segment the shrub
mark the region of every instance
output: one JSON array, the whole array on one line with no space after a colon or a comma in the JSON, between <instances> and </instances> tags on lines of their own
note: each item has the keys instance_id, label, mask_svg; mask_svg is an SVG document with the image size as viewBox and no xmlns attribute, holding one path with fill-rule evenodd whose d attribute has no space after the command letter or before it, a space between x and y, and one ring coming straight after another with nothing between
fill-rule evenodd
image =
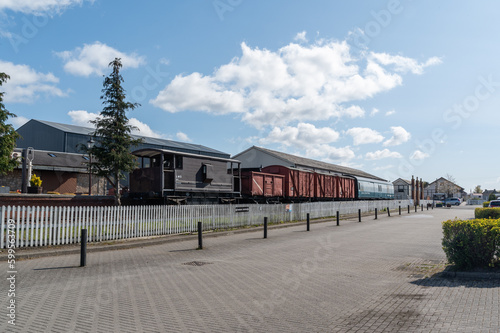
<instances>
[{"instance_id":1,"label":"shrub","mask_svg":"<svg viewBox=\"0 0 500 333\"><path fill-rule=\"evenodd\" d=\"M487 201L483 202L483 207L488 207L490 202L491 201Z\"/></svg>"},{"instance_id":2,"label":"shrub","mask_svg":"<svg viewBox=\"0 0 500 333\"><path fill-rule=\"evenodd\" d=\"M500 253L500 220L476 219L474 220L451 220L443 222L443 237L442 244L449 263L454 264L456 268L468 270L474 268L484 268L493 266L496 262Z\"/></svg>"},{"instance_id":3,"label":"shrub","mask_svg":"<svg viewBox=\"0 0 500 333\"><path fill-rule=\"evenodd\" d=\"M475 211L475 218L478 219L500 219L500 208L476 208Z\"/></svg>"},{"instance_id":4,"label":"shrub","mask_svg":"<svg viewBox=\"0 0 500 333\"><path fill-rule=\"evenodd\" d=\"M40 187L42 183L42 181L40 177L36 176L36 174L33 174L30 180L30 186L35 187Z\"/></svg>"}]
</instances>

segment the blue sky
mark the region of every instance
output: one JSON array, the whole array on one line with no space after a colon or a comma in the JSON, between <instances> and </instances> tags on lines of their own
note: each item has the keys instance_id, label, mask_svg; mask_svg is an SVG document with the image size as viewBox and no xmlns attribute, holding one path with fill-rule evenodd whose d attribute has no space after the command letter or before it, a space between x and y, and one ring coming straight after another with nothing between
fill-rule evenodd
<instances>
[{"instance_id":1,"label":"blue sky","mask_svg":"<svg viewBox=\"0 0 500 333\"><path fill-rule=\"evenodd\" d=\"M124 84L130 101L142 106L128 114L131 123L140 129L140 134L202 144L234 155L254 145L357 168L390 180L415 176L430 182L442 176L451 175L467 192L479 184L484 189L500 189L500 159L494 148L500 120L500 82L499 3L492 1L365 1L289 0L285 1L231 0L160 1L0 0L0 70L12 77L3 87L7 109L19 116L12 121L16 127L31 118L86 126L102 109L100 98L103 76L109 73L108 63L115 57L122 57Z\"/></svg>"}]
</instances>

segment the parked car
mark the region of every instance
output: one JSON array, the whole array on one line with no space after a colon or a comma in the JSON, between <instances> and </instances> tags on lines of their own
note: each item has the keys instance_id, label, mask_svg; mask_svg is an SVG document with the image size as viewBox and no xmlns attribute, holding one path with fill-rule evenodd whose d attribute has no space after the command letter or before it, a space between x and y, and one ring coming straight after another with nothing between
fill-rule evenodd
<instances>
[{"instance_id":1,"label":"parked car","mask_svg":"<svg viewBox=\"0 0 500 333\"><path fill-rule=\"evenodd\" d=\"M445 201L445 205L454 205L458 206L462 203L461 202L459 198L447 198Z\"/></svg>"},{"instance_id":2,"label":"parked car","mask_svg":"<svg viewBox=\"0 0 500 333\"><path fill-rule=\"evenodd\" d=\"M500 200L492 200L491 202L490 200L489 207L500 207Z\"/></svg>"}]
</instances>

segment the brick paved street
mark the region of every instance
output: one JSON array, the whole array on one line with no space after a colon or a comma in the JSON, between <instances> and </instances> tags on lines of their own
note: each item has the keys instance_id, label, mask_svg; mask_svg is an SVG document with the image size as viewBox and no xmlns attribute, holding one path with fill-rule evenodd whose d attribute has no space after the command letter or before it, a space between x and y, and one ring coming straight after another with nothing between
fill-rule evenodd
<instances>
[{"instance_id":1,"label":"brick paved street","mask_svg":"<svg viewBox=\"0 0 500 333\"><path fill-rule=\"evenodd\" d=\"M197 243L192 240L125 250L88 253L86 268L80 268L78 254L19 261L17 265L16 286L16 327L7 324L7 282L4 278L1 286L3 315L0 324L0 332L498 332L500 328L500 280L445 279L431 276L442 267L445 257L441 247L441 221L454 217L473 218L473 209L462 206L393 216L379 215L379 220L364 216L362 224L356 220L342 221L339 228L333 222L313 224L309 233L303 225L269 231L268 239L262 239L262 231L204 239L204 250L195 250ZM7 276L7 264L1 262L3 275Z\"/></svg>"}]
</instances>

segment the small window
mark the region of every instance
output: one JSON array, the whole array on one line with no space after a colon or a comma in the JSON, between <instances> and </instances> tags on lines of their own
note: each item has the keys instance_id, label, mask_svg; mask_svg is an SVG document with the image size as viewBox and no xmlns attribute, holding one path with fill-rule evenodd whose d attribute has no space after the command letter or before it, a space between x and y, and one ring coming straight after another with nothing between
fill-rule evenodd
<instances>
[{"instance_id":1,"label":"small window","mask_svg":"<svg viewBox=\"0 0 500 333\"><path fill-rule=\"evenodd\" d=\"M58 157L56 155L52 153L48 153L49 156L52 157Z\"/></svg>"},{"instance_id":2,"label":"small window","mask_svg":"<svg viewBox=\"0 0 500 333\"><path fill-rule=\"evenodd\" d=\"M178 155L176 155L175 158L175 168L178 169L182 169L183 167L183 157Z\"/></svg>"},{"instance_id":3,"label":"small window","mask_svg":"<svg viewBox=\"0 0 500 333\"><path fill-rule=\"evenodd\" d=\"M205 183L209 183L213 181L214 175L213 165L209 164L203 164L203 168L204 180Z\"/></svg>"}]
</instances>

